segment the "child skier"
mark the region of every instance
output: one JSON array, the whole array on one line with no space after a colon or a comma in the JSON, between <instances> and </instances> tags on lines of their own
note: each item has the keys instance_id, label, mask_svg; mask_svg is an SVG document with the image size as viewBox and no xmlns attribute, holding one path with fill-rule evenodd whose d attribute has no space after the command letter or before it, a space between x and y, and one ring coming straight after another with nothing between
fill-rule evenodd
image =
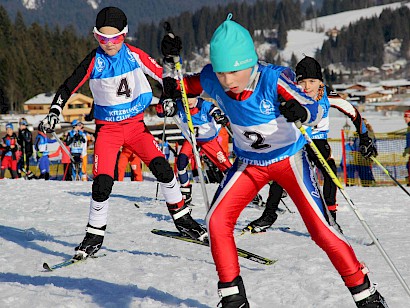
<instances>
[{"instance_id":1,"label":"child skier","mask_svg":"<svg viewBox=\"0 0 410 308\"><path fill-rule=\"evenodd\" d=\"M70 156L66 152L70 153L70 149L67 145L63 137L59 137L62 142L65 149L65 151L60 144L55 153L49 154L49 158L59 157L61 154L61 162L63 165L63 169L64 173L63 174L62 181L72 181L72 162Z\"/></svg>"},{"instance_id":2,"label":"child skier","mask_svg":"<svg viewBox=\"0 0 410 308\"><path fill-rule=\"evenodd\" d=\"M89 217L85 238L78 247L75 258L80 259L94 254L100 249L103 242L107 222L109 199L114 182L114 170L118 151L122 145L126 145L134 151L150 169L159 182L170 213L178 230L189 236L202 240L207 236L206 230L191 217L190 210L184 203L172 169L165 159L153 137L146 127L143 121L143 113L152 100L152 91L144 73L162 83L162 68L142 50L123 42L128 31L127 18L123 11L116 7L105 7L97 15L93 33L100 46L86 56L70 77L60 86L52 102L48 116L42 122L42 131L52 131L59 120L59 116L65 104L71 95L88 79L94 99L94 113L97 135L94 151L94 164L93 168L94 176Z\"/></svg>"},{"instance_id":3,"label":"child skier","mask_svg":"<svg viewBox=\"0 0 410 308\"><path fill-rule=\"evenodd\" d=\"M314 143L327 162L334 173L337 174L337 169L336 164L332 156L330 146L327 140L327 135L329 131L329 108L332 107L338 110L351 119L356 129L360 142L359 149L364 157L376 156L377 152L372 140L369 136L366 124L357 109L348 102L340 97L337 93L330 91L324 84L320 64L313 58L306 56L296 66L296 76L298 84L302 87L306 94L318 102L321 106L324 112L321 120L312 130L311 137ZM283 189L279 185L275 184L275 191L269 194L267 205L261 217L251 223L243 229L253 232L258 232L263 231L270 227L275 221L277 217L275 213L278 208ZM321 170L324 178L323 192L326 205L335 223L337 207L336 197L337 187L311 148L308 145L306 148L309 160L314 162L315 166Z\"/></svg>"},{"instance_id":4,"label":"child skier","mask_svg":"<svg viewBox=\"0 0 410 308\"><path fill-rule=\"evenodd\" d=\"M188 100L192 121L196 134L196 141L202 152L206 154L209 159L223 172L230 168L231 164L226 154L217 140L217 137L222 125L227 125L228 121L225 115L222 114L221 110L212 103L200 97L190 97ZM188 174L186 168L190 160L193 156L193 150L190 141L185 140L178 155L177 162L178 175L181 187L181 192L185 199L185 203L188 204L192 202L192 185L190 184ZM189 131L187 120L182 101L180 100L175 101L171 99L165 99L162 103L157 105L157 113L159 117L172 117L176 115L180 120L182 127L185 131Z\"/></svg>"},{"instance_id":5,"label":"child skier","mask_svg":"<svg viewBox=\"0 0 410 308\"><path fill-rule=\"evenodd\" d=\"M211 250L219 278L218 286L222 307L249 307L243 282L241 278L237 252L233 234L235 224L241 212L263 186L270 180L275 181L285 189L296 205L313 240L325 251L351 293L358 307L386 307L384 300L369 280L366 267L359 262L352 248L342 234L328 223L320 193L306 154L303 148L306 142L300 132L292 122L300 122L305 125L315 126L321 117L321 107L294 84L294 72L287 68L258 62L252 39L248 31L240 25L231 20L233 14L229 14L227 19L215 30L210 43L210 56L211 64L206 65L198 75L185 77L187 93L198 94L203 90L218 102L219 107L228 116L234 136L234 147L237 158L218 189L206 218ZM179 54L180 40L177 36L166 35L163 40L161 46L165 61L169 61ZM164 78L164 87L170 95L175 88L176 81Z\"/></svg>"},{"instance_id":6,"label":"child skier","mask_svg":"<svg viewBox=\"0 0 410 308\"><path fill-rule=\"evenodd\" d=\"M24 172L29 180L34 178L34 174L30 170L30 159L33 154L33 144L32 135L31 131L27 128L28 124L27 120L25 118L21 118L19 123L18 142L22 151L22 155L19 161L19 165L18 169Z\"/></svg>"},{"instance_id":7,"label":"child skier","mask_svg":"<svg viewBox=\"0 0 410 308\"><path fill-rule=\"evenodd\" d=\"M38 134L36 137L34 146L36 151L37 151L37 158L39 166L40 171L40 175L37 179L42 179L49 180L50 176L50 164L49 157L48 144L52 144L58 141L53 139L48 138L46 134L41 130L41 123L38 128Z\"/></svg>"},{"instance_id":8,"label":"child skier","mask_svg":"<svg viewBox=\"0 0 410 308\"><path fill-rule=\"evenodd\" d=\"M6 123L6 135L2 138L1 142L2 152L1 160L0 179L4 179L6 169L10 169L11 176L14 180L18 178L17 167L17 162L18 140L17 136L13 130L14 128L12 123Z\"/></svg>"},{"instance_id":9,"label":"child skier","mask_svg":"<svg viewBox=\"0 0 410 308\"><path fill-rule=\"evenodd\" d=\"M71 124L73 129L67 134L66 145L70 147L70 152L73 158L72 175L72 181L78 181L82 180L82 156L84 145L88 141L86 141L84 133L81 131L81 127L82 123L77 120L73 120Z\"/></svg>"}]
</instances>

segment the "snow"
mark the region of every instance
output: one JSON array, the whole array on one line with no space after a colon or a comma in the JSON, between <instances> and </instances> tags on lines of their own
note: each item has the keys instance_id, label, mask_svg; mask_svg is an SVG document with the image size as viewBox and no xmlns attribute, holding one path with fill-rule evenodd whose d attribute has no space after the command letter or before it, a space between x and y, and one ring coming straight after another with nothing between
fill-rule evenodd
<instances>
[{"instance_id":1,"label":"snow","mask_svg":"<svg viewBox=\"0 0 410 308\"><path fill-rule=\"evenodd\" d=\"M46 0L22 0L22 3L25 8L29 10L36 10L40 8L41 6L45 1Z\"/></svg>"},{"instance_id":2,"label":"snow","mask_svg":"<svg viewBox=\"0 0 410 308\"><path fill-rule=\"evenodd\" d=\"M140 307L144 308L181 307L215 307L219 300L216 288L217 276L209 248L165 238L149 233L152 228L175 230L162 196L155 200L156 183L152 181L136 182L116 182L112 191L108 227L102 252L106 256L52 272L45 272L42 268L42 262L58 263L72 255L75 247L83 238L87 221L91 182L26 181L25 180L1 180L0 235L1 262L0 281L0 307ZM280 259L277 263L270 266L262 265L240 258L241 270L251 307L265 308L314 307L329 307L342 308L355 307L351 296L326 256L310 239L299 215L286 212L277 219L276 226L290 226L290 232L273 230L261 235L247 235L239 237L239 230L262 213L260 209L249 207L243 211L236 227L236 239L238 246L270 258ZM404 279L410 283L410 264L407 259L410 248L409 234L408 196L398 188L393 187L347 187L346 191L366 220ZM362 245L371 240L343 198L339 193L338 198L339 205L338 220L361 261L365 262L371 271L370 278L379 284L378 288L392 308L408 307L409 299L400 283L376 247ZM193 216L202 224L206 213L199 184L194 184ZM210 197L216 191L216 185L208 183L207 188ZM295 205L286 197L285 202L291 210L295 210ZM266 198L267 192L266 186L261 194Z\"/></svg>"},{"instance_id":3,"label":"snow","mask_svg":"<svg viewBox=\"0 0 410 308\"><path fill-rule=\"evenodd\" d=\"M88 4L95 10L97 10L98 9L101 2L101 0L87 0L87 4Z\"/></svg>"},{"instance_id":4,"label":"snow","mask_svg":"<svg viewBox=\"0 0 410 308\"><path fill-rule=\"evenodd\" d=\"M368 8L357 10L348 11L336 14L329 15L310 20L305 21L303 30L290 30L287 34L288 43L285 48L281 53L282 60L290 61L293 52L298 60L298 61L302 59L304 55L314 57L317 50L322 48L324 40L328 39L325 32L333 28L340 29L363 18L370 18L374 16L379 16L384 9L389 8L393 10L397 9L402 5L401 2L396 2L391 4L376 6ZM312 32L316 28L321 32ZM405 3L406 6L410 8L410 3Z\"/></svg>"}]
</instances>

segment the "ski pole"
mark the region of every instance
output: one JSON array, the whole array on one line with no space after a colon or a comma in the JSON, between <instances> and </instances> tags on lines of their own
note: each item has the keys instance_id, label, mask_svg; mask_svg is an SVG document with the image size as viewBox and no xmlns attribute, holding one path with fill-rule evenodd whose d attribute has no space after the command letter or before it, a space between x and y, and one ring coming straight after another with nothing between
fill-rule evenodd
<instances>
[{"instance_id":1,"label":"ski pole","mask_svg":"<svg viewBox=\"0 0 410 308\"><path fill-rule=\"evenodd\" d=\"M374 156L371 156L370 158L392 179L406 194L410 196L410 194L391 174Z\"/></svg>"},{"instance_id":2,"label":"ski pole","mask_svg":"<svg viewBox=\"0 0 410 308\"><path fill-rule=\"evenodd\" d=\"M74 159L71 154L67 149L64 144L59 138L55 132L54 131L51 133L53 136L57 141L61 147L64 152L69 156L70 160L74 163Z\"/></svg>"},{"instance_id":3,"label":"ski pole","mask_svg":"<svg viewBox=\"0 0 410 308\"><path fill-rule=\"evenodd\" d=\"M283 200L282 197L280 200L285 207L288 211L290 213L296 213L294 211L290 210L290 209Z\"/></svg>"},{"instance_id":4,"label":"ski pole","mask_svg":"<svg viewBox=\"0 0 410 308\"><path fill-rule=\"evenodd\" d=\"M179 80L181 93L182 95L182 100L189 130L189 135L191 139L194 156L196 163L198 167L201 172L198 172L199 177L205 205L208 211L210 207L207 192L206 190L204 177L202 171L202 167L198 150L196 146L197 144L191 115L187 96L184 83L182 71L182 67L180 62L181 60L180 55L173 56L174 62L178 80ZM167 33L170 37L175 37L172 31L170 24L167 22L164 23L164 28Z\"/></svg>"},{"instance_id":5,"label":"ski pole","mask_svg":"<svg viewBox=\"0 0 410 308\"><path fill-rule=\"evenodd\" d=\"M333 181L339 188L340 191L355 214L358 219L373 241L383 257L386 261L397 278L405 290L410 297L410 289L406 282L397 269L390 258L369 226L364 218L361 214L358 209L350 198L340 182L317 147L312 140L299 120L294 123L304 137L311 148Z\"/></svg>"},{"instance_id":6,"label":"ski pole","mask_svg":"<svg viewBox=\"0 0 410 308\"><path fill-rule=\"evenodd\" d=\"M233 134L231 130L228 126L225 126L225 128L230 137L233 139Z\"/></svg>"},{"instance_id":7,"label":"ski pole","mask_svg":"<svg viewBox=\"0 0 410 308\"><path fill-rule=\"evenodd\" d=\"M165 137L166 123L167 117L165 114L164 119L163 128L162 137L162 141L161 148L163 152L164 150ZM158 198L159 183L157 180L156 189L156 193L155 200L159 199Z\"/></svg>"}]
</instances>

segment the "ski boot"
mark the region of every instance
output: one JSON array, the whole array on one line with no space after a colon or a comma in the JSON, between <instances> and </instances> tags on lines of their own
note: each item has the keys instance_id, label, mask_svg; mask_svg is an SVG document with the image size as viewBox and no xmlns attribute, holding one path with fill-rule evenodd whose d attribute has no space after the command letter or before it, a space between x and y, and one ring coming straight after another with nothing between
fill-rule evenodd
<instances>
[{"instance_id":1,"label":"ski boot","mask_svg":"<svg viewBox=\"0 0 410 308\"><path fill-rule=\"evenodd\" d=\"M190 214L191 210L187 205L183 205L180 209L173 209L173 207L177 207L177 204L173 205L168 204L168 208L171 215L174 221L174 223L179 232L185 236L204 242L208 241L208 234L206 229L193 219Z\"/></svg>"},{"instance_id":2,"label":"ski boot","mask_svg":"<svg viewBox=\"0 0 410 308\"><path fill-rule=\"evenodd\" d=\"M255 205L260 206L260 207L265 206L265 202L263 200L262 196L259 194L257 194L252 201L251 204Z\"/></svg>"},{"instance_id":3,"label":"ski boot","mask_svg":"<svg viewBox=\"0 0 410 308\"><path fill-rule=\"evenodd\" d=\"M191 204L192 200L192 185L188 183L187 185L183 186L180 187L181 193L185 202L185 205L187 205Z\"/></svg>"},{"instance_id":4,"label":"ski boot","mask_svg":"<svg viewBox=\"0 0 410 308\"><path fill-rule=\"evenodd\" d=\"M218 281L218 293L221 299L220 303L222 308L249 308L249 304L247 299L245 290L243 282L241 276L237 276L232 282L223 283Z\"/></svg>"},{"instance_id":5,"label":"ski boot","mask_svg":"<svg viewBox=\"0 0 410 308\"><path fill-rule=\"evenodd\" d=\"M103 242L106 226L99 228L94 227L88 224L86 229L86 233L85 237L80 245L75 248L76 253L73 259L79 260L87 258L94 255L101 247Z\"/></svg>"},{"instance_id":6,"label":"ski boot","mask_svg":"<svg viewBox=\"0 0 410 308\"><path fill-rule=\"evenodd\" d=\"M376 289L376 284L372 284L369 279L367 275L365 275L365 281L361 285L354 287L349 288L357 307L360 308L388 308L388 306L384 299L381 295Z\"/></svg>"},{"instance_id":7,"label":"ski boot","mask_svg":"<svg viewBox=\"0 0 410 308\"><path fill-rule=\"evenodd\" d=\"M242 229L242 232L248 232L255 233L266 232L266 228L267 229L273 225L273 224L276 220L278 216L275 211L273 214L268 212L265 210L260 218L257 219L248 224L245 228Z\"/></svg>"}]
</instances>

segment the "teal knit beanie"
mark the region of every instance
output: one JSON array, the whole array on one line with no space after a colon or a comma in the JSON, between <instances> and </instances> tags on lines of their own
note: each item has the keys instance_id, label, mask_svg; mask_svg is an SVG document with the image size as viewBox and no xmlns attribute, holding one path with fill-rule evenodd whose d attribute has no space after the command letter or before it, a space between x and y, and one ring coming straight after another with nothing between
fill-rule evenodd
<instances>
[{"instance_id":1,"label":"teal knit beanie","mask_svg":"<svg viewBox=\"0 0 410 308\"><path fill-rule=\"evenodd\" d=\"M252 38L248 30L237 23L231 20L233 14L229 13L226 20L215 30L210 43L210 58L214 72L226 72L242 70L252 67L257 63L258 59Z\"/></svg>"}]
</instances>

